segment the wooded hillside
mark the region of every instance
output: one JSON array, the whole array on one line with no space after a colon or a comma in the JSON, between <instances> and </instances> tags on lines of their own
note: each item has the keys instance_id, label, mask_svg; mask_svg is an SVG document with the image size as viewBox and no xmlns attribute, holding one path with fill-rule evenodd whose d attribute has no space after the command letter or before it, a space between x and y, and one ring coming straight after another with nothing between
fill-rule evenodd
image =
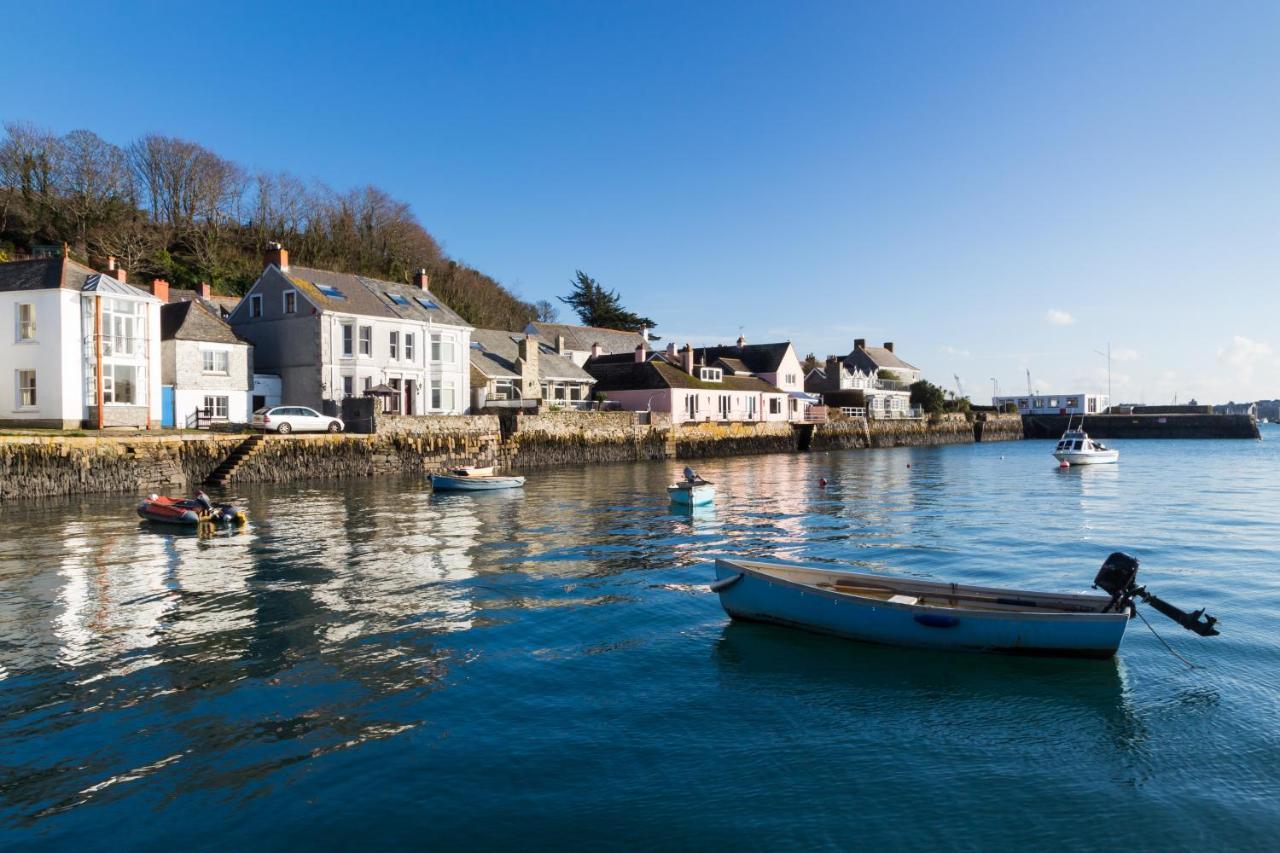
<instances>
[{"instance_id":1,"label":"wooded hillside","mask_svg":"<svg viewBox=\"0 0 1280 853\"><path fill-rule=\"evenodd\" d=\"M373 185L341 191L282 172L252 173L195 142L156 134L145 135L121 148L84 129L58 136L25 123L9 122L0 138L0 260L29 254L34 246L70 244L72 254L83 261L114 254L135 283L161 276L180 288L208 281L218 293L241 294L257 279L268 242L282 241L297 264L407 282L416 269L427 268L433 291L469 322L479 327L520 329L540 312L536 306L518 299L490 277L447 256L406 204Z\"/></svg>"}]
</instances>

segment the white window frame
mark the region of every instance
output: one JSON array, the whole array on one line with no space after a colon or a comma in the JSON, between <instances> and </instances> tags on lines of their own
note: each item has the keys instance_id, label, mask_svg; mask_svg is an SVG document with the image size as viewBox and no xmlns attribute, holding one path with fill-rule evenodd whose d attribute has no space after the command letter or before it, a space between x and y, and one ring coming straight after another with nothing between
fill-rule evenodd
<instances>
[{"instance_id":1,"label":"white window frame","mask_svg":"<svg viewBox=\"0 0 1280 853\"><path fill-rule=\"evenodd\" d=\"M262 317L262 294L252 294L249 298L249 319L258 319Z\"/></svg>"},{"instance_id":2,"label":"white window frame","mask_svg":"<svg viewBox=\"0 0 1280 853\"><path fill-rule=\"evenodd\" d=\"M389 356L391 360L399 360L400 346L400 335L399 331L389 331Z\"/></svg>"},{"instance_id":3,"label":"white window frame","mask_svg":"<svg viewBox=\"0 0 1280 853\"><path fill-rule=\"evenodd\" d=\"M355 381L355 377L351 375L342 375L343 397L350 397L354 396Z\"/></svg>"},{"instance_id":4,"label":"white window frame","mask_svg":"<svg viewBox=\"0 0 1280 853\"><path fill-rule=\"evenodd\" d=\"M456 340L454 336L440 333L431 333L431 361L435 363L453 365L456 361Z\"/></svg>"},{"instance_id":5,"label":"white window frame","mask_svg":"<svg viewBox=\"0 0 1280 853\"><path fill-rule=\"evenodd\" d=\"M404 335L404 358L406 361L413 362L415 354L414 352L415 334L407 331Z\"/></svg>"},{"instance_id":6,"label":"white window frame","mask_svg":"<svg viewBox=\"0 0 1280 853\"><path fill-rule=\"evenodd\" d=\"M202 365L202 373L206 375L229 375L229 351L220 349L201 349ZM218 366L219 359L223 363L220 370Z\"/></svg>"},{"instance_id":7,"label":"white window frame","mask_svg":"<svg viewBox=\"0 0 1280 853\"><path fill-rule=\"evenodd\" d=\"M133 406L144 405L139 400L140 383L139 377L142 372L140 365L118 363L105 363L103 377L103 400L105 405L124 405ZM132 385L133 395L133 400L121 401L116 399L116 378L115 371L119 369L128 369L134 372Z\"/></svg>"},{"instance_id":8,"label":"white window frame","mask_svg":"<svg viewBox=\"0 0 1280 853\"><path fill-rule=\"evenodd\" d=\"M30 343L36 341L36 307L34 303L18 303L15 307L15 340L19 343ZM27 318L23 319L24 309L27 313Z\"/></svg>"},{"instance_id":9,"label":"white window frame","mask_svg":"<svg viewBox=\"0 0 1280 853\"><path fill-rule=\"evenodd\" d=\"M357 342L357 352L360 357L372 358L373 354L373 329L372 325L358 325Z\"/></svg>"},{"instance_id":10,"label":"white window frame","mask_svg":"<svg viewBox=\"0 0 1280 853\"><path fill-rule=\"evenodd\" d=\"M342 323L340 332L341 338L341 355L345 358L351 358L355 357L355 345L356 335L354 323Z\"/></svg>"},{"instance_id":11,"label":"white window frame","mask_svg":"<svg viewBox=\"0 0 1280 853\"><path fill-rule=\"evenodd\" d=\"M287 289L282 292L282 312L286 315L297 314L298 294L297 289Z\"/></svg>"},{"instance_id":12,"label":"white window frame","mask_svg":"<svg viewBox=\"0 0 1280 853\"><path fill-rule=\"evenodd\" d=\"M449 380L433 379L430 384L430 409L437 412L452 411L456 406L457 398L456 382ZM445 405L445 392L448 392L449 406Z\"/></svg>"},{"instance_id":13,"label":"white window frame","mask_svg":"<svg viewBox=\"0 0 1280 853\"><path fill-rule=\"evenodd\" d=\"M722 382L723 378L723 372L721 368L703 367L699 369L699 378L701 381L716 382Z\"/></svg>"},{"instance_id":14,"label":"white window frame","mask_svg":"<svg viewBox=\"0 0 1280 853\"><path fill-rule=\"evenodd\" d=\"M37 373L35 369L17 369L15 373L15 410L33 410L38 408L38 384ZM30 402L24 402L24 393L27 389L31 392ZM29 385L24 385L24 374L29 374Z\"/></svg>"},{"instance_id":15,"label":"white window frame","mask_svg":"<svg viewBox=\"0 0 1280 853\"><path fill-rule=\"evenodd\" d=\"M229 396L223 395L206 395L203 399L202 409L201 410L206 416L216 420L229 420Z\"/></svg>"}]
</instances>

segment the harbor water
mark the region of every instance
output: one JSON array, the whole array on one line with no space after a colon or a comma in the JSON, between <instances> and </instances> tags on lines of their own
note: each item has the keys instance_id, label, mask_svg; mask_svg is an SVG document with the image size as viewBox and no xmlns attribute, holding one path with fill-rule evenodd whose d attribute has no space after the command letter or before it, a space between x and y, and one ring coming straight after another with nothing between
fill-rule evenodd
<instances>
[{"instance_id":1,"label":"harbor water","mask_svg":"<svg viewBox=\"0 0 1280 853\"><path fill-rule=\"evenodd\" d=\"M1280 430L1263 426L1264 441L1118 441L1120 464L1058 471L1048 441L733 458L696 466L718 488L714 507L673 509L664 490L683 463L646 463L531 472L523 492L435 495L417 478L236 487L227 495L249 508L250 526L208 538L140 523L131 497L95 496L0 506L0 846L12 849L122 849L617 848L1160 849L1273 850L1280 835ZM1148 609L1147 619L1185 663L1135 619L1114 661L1079 661L936 653L867 646L770 626L730 623L707 586L716 556L741 555L1046 591L1086 591L1103 558L1121 549L1142 559L1140 580L1169 601L1219 616L1222 636L1200 639Z\"/></svg>"}]
</instances>

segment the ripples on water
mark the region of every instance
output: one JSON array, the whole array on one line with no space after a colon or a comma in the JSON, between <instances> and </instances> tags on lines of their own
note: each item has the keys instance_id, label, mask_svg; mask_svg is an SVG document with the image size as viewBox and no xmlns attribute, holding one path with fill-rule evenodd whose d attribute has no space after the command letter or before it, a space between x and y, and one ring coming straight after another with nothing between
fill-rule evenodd
<instances>
[{"instance_id":1,"label":"ripples on water","mask_svg":"<svg viewBox=\"0 0 1280 853\"><path fill-rule=\"evenodd\" d=\"M0 508L0 840L25 846L332 847L377 844L512 846L892 846L899 849L1224 845L1237 850L1274 848L1279 767L1276 545L1280 453L1275 442L1124 442L1121 465L1057 472L1044 442L745 458L701 463L700 471L720 487L717 507L673 514L662 488L680 465L654 463L532 473L524 493L434 496L413 479L237 489L253 520L247 531L207 538L151 529L135 520L131 499L105 496ZM1184 607L1206 606L1222 619L1223 637L1202 641L1152 613L1154 626L1202 668L1189 671L1134 622L1115 662L1028 660L879 649L765 626L730 624L705 586L716 555L750 555L1048 590L1083 591L1109 551L1138 553L1151 588Z\"/></svg>"}]
</instances>

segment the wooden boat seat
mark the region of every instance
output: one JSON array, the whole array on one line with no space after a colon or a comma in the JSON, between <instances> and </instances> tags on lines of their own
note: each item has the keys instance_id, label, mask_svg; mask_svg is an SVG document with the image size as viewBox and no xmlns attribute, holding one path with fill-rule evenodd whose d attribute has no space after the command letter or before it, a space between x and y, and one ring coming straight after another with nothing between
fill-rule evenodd
<instances>
[{"instance_id":1,"label":"wooden boat seat","mask_svg":"<svg viewBox=\"0 0 1280 853\"><path fill-rule=\"evenodd\" d=\"M998 597L974 594L926 596L907 594L891 588L868 586L861 582L817 582L816 587L866 598L890 602L951 609L1024 611L1029 609L1068 612L1089 612L1086 608L1051 605L1037 602L1010 600L1003 600Z\"/></svg>"}]
</instances>

